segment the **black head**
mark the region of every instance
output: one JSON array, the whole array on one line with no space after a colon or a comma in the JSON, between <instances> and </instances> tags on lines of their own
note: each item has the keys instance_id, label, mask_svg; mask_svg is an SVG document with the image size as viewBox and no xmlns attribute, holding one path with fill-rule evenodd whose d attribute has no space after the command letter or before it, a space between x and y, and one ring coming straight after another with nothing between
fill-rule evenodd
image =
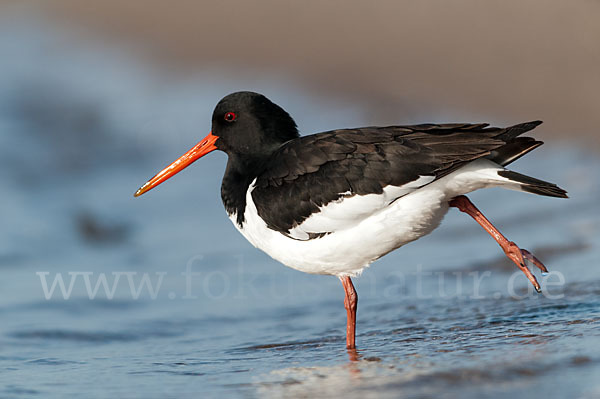
<instances>
[{"instance_id":1,"label":"black head","mask_svg":"<svg viewBox=\"0 0 600 399\"><path fill-rule=\"evenodd\" d=\"M253 92L235 92L225 97L217 104L212 117L212 134L218 138L215 144L217 148L231 155L258 157L270 154L282 144L299 136L296 124L287 112L264 96Z\"/></svg>"},{"instance_id":2,"label":"black head","mask_svg":"<svg viewBox=\"0 0 600 399\"><path fill-rule=\"evenodd\" d=\"M217 105L213 113L212 122L212 131L195 146L152 178L135 192L136 197L150 190L176 174L203 156L217 149L221 150L227 153L229 157L226 175L224 181L235 180L237 185L240 180L246 188L252 175L265 166L265 160L278 148L284 143L299 136L296 124L290 116L280 107L273 103L261 94L250 92L236 92L225 97Z\"/></svg>"}]
</instances>

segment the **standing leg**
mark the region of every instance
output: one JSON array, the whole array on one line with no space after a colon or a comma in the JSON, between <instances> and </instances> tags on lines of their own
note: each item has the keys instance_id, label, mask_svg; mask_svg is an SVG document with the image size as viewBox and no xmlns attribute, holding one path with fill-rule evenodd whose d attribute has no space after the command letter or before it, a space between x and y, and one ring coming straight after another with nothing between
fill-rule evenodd
<instances>
[{"instance_id":1,"label":"standing leg","mask_svg":"<svg viewBox=\"0 0 600 399\"><path fill-rule=\"evenodd\" d=\"M346 337L347 345L347 349L355 349L355 341L356 319L356 314L358 298L356 291L351 280L349 276L339 277L343 285L345 292L345 298L344 303L347 313L347 333Z\"/></svg>"},{"instance_id":2,"label":"standing leg","mask_svg":"<svg viewBox=\"0 0 600 399\"><path fill-rule=\"evenodd\" d=\"M533 285L537 292L542 292L536 279L526 265L525 258L532 263L545 273L549 272L541 261L540 261L528 251L520 248L513 242L506 239L466 196L461 195L451 200L448 204L452 207L457 207L459 210L468 214L473 218L494 238L504 251L508 258L512 260L523 272Z\"/></svg>"}]
</instances>

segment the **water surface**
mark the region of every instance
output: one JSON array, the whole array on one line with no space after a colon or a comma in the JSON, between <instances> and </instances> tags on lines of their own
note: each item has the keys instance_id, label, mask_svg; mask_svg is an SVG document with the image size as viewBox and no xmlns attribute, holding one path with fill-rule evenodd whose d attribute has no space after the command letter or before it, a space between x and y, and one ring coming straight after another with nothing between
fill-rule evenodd
<instances>
[{"instance_id":1,"label":"water surface","mask_svg":"<svg viewBox=\"0 0 600 399\"><path fill-rule=\"evenodd\" d=\"M238 88L264 91L294 114L303 132L362 124L359 105L318 98L283 80L239 81L203 75L170 80L128 55L100 47L78 47L54 27L5 23L0 34L0 176L2 188L0 251L0 397L298 397L523 397L600 397L600 299L600 217L598 210L600 160L575 147L544 146L514 165L520 172L561 183L573 197L568 202L495 189L472 194L472 199L508 237L537 254L554 273L543 278L544 295L533 294L526 281L476 223L453 210L438 231L383 258L355 281L359 295L357 354L344 350L345 315L341 283L332 277L306 275L286 268L251 247L228 221L219 199L219 186L225 163L224 154L212 154L148 195L133 200L133 191L156 171L188 149L208 132L211 111L218 98ZM55 284L56 278L63 278L65 292Z\"/></svg>"}]
</instances>

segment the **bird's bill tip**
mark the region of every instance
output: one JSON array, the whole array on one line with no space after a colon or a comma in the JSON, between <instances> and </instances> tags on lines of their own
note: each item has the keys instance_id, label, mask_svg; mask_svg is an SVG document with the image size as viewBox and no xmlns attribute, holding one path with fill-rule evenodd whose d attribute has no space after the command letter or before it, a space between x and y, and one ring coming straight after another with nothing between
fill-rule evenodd
<instances>
[{"instance_id":1,"label":"bird's bill tip","mask_svg":"<svg viewBox=\"0 0 600 399\"><path fill-rule=\"evenodd\" d=\"M149 185L150 181L148 181L143 185L134 193L134 197L137 197L141 195L150 189L150 188L146 187Z\"/></svg>"},{"instance_id":2,"label":"bird's bill tip","mask_svg":"<svg viewBox=\"0 0 600 399\"><path fill-rule=\"evenodd\" d=\"M219 136L214 136L211 132L202 140L196 145L175 161L161 171L149 180L134 193L134 197L138 197L172 177L203 156L217 149L215 143Z\"/></svg>"}]
</instances>

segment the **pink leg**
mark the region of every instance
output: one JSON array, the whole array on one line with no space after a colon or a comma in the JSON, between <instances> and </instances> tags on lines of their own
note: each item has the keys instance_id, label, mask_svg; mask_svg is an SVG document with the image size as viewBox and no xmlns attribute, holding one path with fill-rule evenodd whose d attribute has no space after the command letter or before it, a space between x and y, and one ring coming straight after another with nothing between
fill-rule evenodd
<instances>
[{"instance_id":1,"label":"pink leg","mask_svg":"<svg viewBox=\"0 0 600 399\"><path fill-rule=\"evenodd\" d=\"M339 277L342 283L345 291L345 297L344 304L347 311L347 334L346 338L347 344L347 349L355 349L356 312L357 308L358 297L355 289L349 276Z\"/></svg>"},{"instance_id":2,"label":"pink leg","mask_svg":"<svg viewBox=\"0 0 600 399\"><path fill-rule=\"evenodd\" d=\"M473 218L494 238L504 251L508 258L512 260L523 272L533 285L537 292L541 292L540 286L535 277L527 267L525 263L525 258L539 268L542 272L547 273L548 271L541 261L540 261L528 251L520 248L513 242L506 239L481 212L466 196L458 196L450 201L449 204L452 207L457 207L459 210L468 214Z\"/></svg>"}]
</instances>

